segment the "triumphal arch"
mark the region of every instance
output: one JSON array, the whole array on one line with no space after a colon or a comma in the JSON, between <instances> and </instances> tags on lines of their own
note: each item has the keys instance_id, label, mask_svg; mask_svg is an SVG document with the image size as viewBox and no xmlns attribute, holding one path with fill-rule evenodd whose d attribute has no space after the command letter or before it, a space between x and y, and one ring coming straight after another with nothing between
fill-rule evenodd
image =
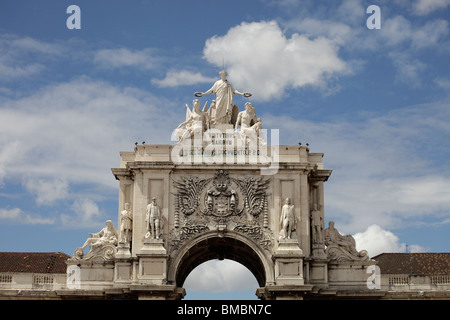
<instances>
[{"instance_id":1,"label":"triumphal arch","mask_svg":"<svg viewBox=\"0 0 450 320\"><path fill-rule=\"evenodd\" d=\"M192 106L186 105L186 118L173 132L174 143L170 145L136 144L134 151L122 152L120 166L111 170L119 183L118 226L114 227L112 221L107 221L105 227L82 242L66 264L78 273L66 294L70 297L84 297L138 299L181 299L185 294L183 283L191 271L200 264L211 259L232 259L244 265L253 273L259 285L255 295L262 299L307 299L366 296L370 291L367 280L370 275L367 270L376 263L370 260L366 251L357 251L353 237L340 234L332 222L324 226L324 184L329 178L332 171L323 167L323 153L310 153L308 146L279 144L278 129L265 130L256 108L250 101L251 94L238 92L226 79L226 71L221 71L219 80L206 92L195 92ZM248 99L244 106L238 107L232 99L237 93ZM211 103L202 101L207 94L216 95Z\"/></svg>"}]
</instances>

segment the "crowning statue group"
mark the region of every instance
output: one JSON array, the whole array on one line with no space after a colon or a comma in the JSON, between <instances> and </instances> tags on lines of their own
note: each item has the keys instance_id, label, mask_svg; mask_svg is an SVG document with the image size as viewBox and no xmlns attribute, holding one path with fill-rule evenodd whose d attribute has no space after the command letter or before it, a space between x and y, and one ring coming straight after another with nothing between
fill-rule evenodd
<instances>
[{"instance_id":1,"label":"crowning statue group","mask_svg":"<svg viewBox=\"0 0 450 320\"><path fill-rule=\"evenodd\" d=\"M205 92L197 92L193 94L197 97L201 97L205 95L212 94L216 94L216 99L212 101L208 110L207 101L202 109L199 99L194 99L192 110L186 104L186 120L179 125L175 132L176 137L180 141L186 138L206 131L207 130L215 128L222 130L227 129L235 129L237 132L240 125L240 133L250 134L255 133L259 136L259 133L262 128L262 124L261 119L257 117L255 109L250 102L245 103L245 111L239 112L238 106L234 104L233 98L235 94L245 97L250 97L251 93L242 93L234 89L226 78L227 72L223 70L219 73L221 79L217 80L211 88Z\"/></svg>"}]
</instances>

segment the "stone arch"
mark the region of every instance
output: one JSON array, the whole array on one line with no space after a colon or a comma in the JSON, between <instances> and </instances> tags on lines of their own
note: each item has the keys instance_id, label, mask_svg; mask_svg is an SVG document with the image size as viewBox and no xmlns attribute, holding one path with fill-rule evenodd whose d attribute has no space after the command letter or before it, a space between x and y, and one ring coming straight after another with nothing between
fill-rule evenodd
<instances>
[{"instance_id":1,"label":"stone arch","mask_svg":"<svg viewBox=\"0 0 450 320\"><path fill-rule=\"evenodd\" d=\"M216 230L205 233L198 237L191 240L181 248L171 262L168 272L168 282L178 285L176 287L182 287L186 278L193 269L202 263L214 259L220 259L218 260L229 259L238 262L248 268L255 277L260 287L263 287L274 282L274 271L269 256L250 239L234 231L227 231L224 236L219 236Z\"/></svg>"}]
</instances>

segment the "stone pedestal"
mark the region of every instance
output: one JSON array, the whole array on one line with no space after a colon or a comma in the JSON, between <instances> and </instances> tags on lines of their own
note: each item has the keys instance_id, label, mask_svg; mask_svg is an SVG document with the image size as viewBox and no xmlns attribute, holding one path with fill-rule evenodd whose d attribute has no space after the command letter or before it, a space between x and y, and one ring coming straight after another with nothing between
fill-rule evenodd
<instances>
[{"instance_id":1,"label":"stone pedestal","mask_svg":"<svg viewBox=\"0 0 450 320\"><path fill-rule=\"evenodd\" d=\"M138 272L137 279L139 283L144 284L160 285L166 283L167 275L167 262L168 256L164 247L163 240L161 239L145 239L143 247L137 255L139 261L138 266Z\"/></svg>"},{"instance_id":2,"label":"stone pedestal","mask_svg":"<svg viewBox=\"0 0 450 320\"><path fill-rule=\"evenodd\" d=\"M145 239L143 248L140 250L140 254L143 255L165 255L167 252L165 248L164 247L164 243L162 239Z\"/></svg>"},{"instance_id":3,"label":"stone pedestal","mask_svg":"<svg viewBox=\"0 0 450 320\"><path fill-rule=\"evenodd\" d=\"M287 239L285 240L280 240L280 242L277 250L273 257L274 257L275 261L275 281L277 285L304 285L303 272L303 252L300 248L297 240L293 239Z\"/></svg>"},{"instance_id":4,"label":"stone pedestal","mask_svg":"<svg viewBox=\"0 0 450 320\"><path fill-rule=\"evenodd\" d=\"M121 259L127 259L131 257L130 246L128 243L119 243L117 249L116 258Z\"/></svg>"},{"instance_id":5,"label":"stone pedestal","mask_svg":"<svg viewBox=\"0 0 450 320\"><path fill-rule=\"evenodd\" d=\"M316 285L321 288L325 288L328 287L328 260L326 259L315 259L309 262L309 282Z\"/></svg>"},{"instance_id":6,"label":"stone pedestal","mask_svg":"<svg viewBox=\"0 0 450 320\"><path fill-rule=\"evenodd\" d=\"M325 252L324 245L322 244L312 244L312 256L317 259L326 259L327 257Z\"/></svg>"},{"instance_id":7,"label":"stone pedestal","mask_svg":"<svg viewBox=\"0 0 450 320\"><path fill-rule=\"evenodd\" d=\"M116 259L115 261L114 276L114 286L116 287L120 287L124 285L128 285L131 283L132 279L132 264L129 260L125 259Z\"/></svg>"}]
</instances>

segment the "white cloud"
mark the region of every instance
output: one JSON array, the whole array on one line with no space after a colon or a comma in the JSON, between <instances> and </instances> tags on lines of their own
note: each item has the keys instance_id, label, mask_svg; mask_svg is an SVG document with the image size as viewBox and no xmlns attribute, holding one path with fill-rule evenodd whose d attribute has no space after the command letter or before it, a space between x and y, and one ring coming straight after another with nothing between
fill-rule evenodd
<instances>
[{"instance_id":1,"label":"white cloud","mask_svg":"<svg viewBox=\"0 0 450 320\"><path fill-rule=\"evenodd\" d=\"M153 50L149 49L137 50L133 51L126 48L120 48L118 49L104 49L97 51L94 55L94 62L100 66L107 69L112 68L131 67L135 67L145 69L152 69L156 67L158 62L158 58L153 55Z\"/></svg>"},{"instance_id":2,"label":"white cloud","mask_svg":"<svg viewBox=\"0 0 450 320\"><path fill-rule=\"evenodd\" d=\"M24 182L26 189L31 193L36 195L36 203L39 205L49 205L54 203L55 201L66 198L68 196L69 186L67 180L56 178L51 180L39 179L29 179Z\"/></svg>"},{"instance_id":3,"label":"white cloud","mask_svg":"<svg viewBox=\"0 0 450 320\"><path fill-rule=\"evenodd\" d=\"M421 85L422 73L426 68L426 65L417 59L412 59L408 53L404 52L390 52L388 55L391 59L394 66L397 72L395 76L396 81L402 83L408 84L413 87L417 87Z\"/></svg>"},{"instance_id":4,"label":"white cloud","mask_svg":"<svg viewBox=\"0 0 450 320\"><path fill-rule=\"evenodd\" d=\"M36 40L29 37L21 37L9 34L2 34L0 37L0 80L7 82L19 79L35 76L45 70L45 61L49 61L53 57L62 55L65 51L64 47L59 45ZM29 59L31 55L33 58Z\"/></svg>"},{"instance_id":5,"label":"white cloud","mask_svg":"<svg viewBox=\"0 0 450 320\"><path fill-rule=\"evenodd\" d=\"M4 220L4 222L8 221L23 224L55 224L55 218L44 218L38 215L34 215L27 213L23 211L19 208L7 209L0 208L0 221Z\"/></svg>"},{"instance_id":6,"label":"white cloud","mask_svg":"<svg viewBox=\"0 0 450 320\"><path fill-rule=\"evenodd\" d=\"M450 92L450 79L446 78L439 77L434 80L434 83L438 85L437 86L447 91L448 92Z\"/></svg>"},{"instance_id":7,"label":"white cloud","mask_svg":"<svg viewBox=\"0 0 450 320\"><path fill-rule=\"evenodd\" d=\"M440 41L447 36L449 32L448 23L447 21L440 19L431 20L420 26L414 25L404 17L399 15L394 17L385 19L383 23L381 32L379 33L381 37L380 40L384 42L385 45L394 46L405 44L412 48L419 49L426 48L440 44Z\"/></svg>"},{"instance_id":8,"label":"white cloud","mask_svg":"<svg viewBox=\"0 0 450 320\"><path fill-rule=\"evenodd\" d=\"M413 3L413 8L414 12L418 15L426 15L432 12L440 9L444 9L448 6L450 5L450 0L416 0L414 4Z\"/></svg>"},{"instance_id":9,"label":"white cloud","mask_svg":"<svg viewBox=\"0 0 450 320\"><path fill-rule=\"evenodd\" d=\"M354 236L356 243L356 247L358 251L363 250L367 250L371 258L377 255L382 253L386 253L405 252L406 250L409 252L423 252L427 250L419 245L408 245L404 243L400 243L399 237L390 231L384 230L378 225L375 224L368 227L364 232L356 233Z\"/></svg>"},{"instance_id":10,"label":"white cloud","mask_svg":"<svg viewBox=\"0 0 450 320\"><path fill-rule=\"evenodd\" d=\"M219 292L248 290L256 290L259 286L253 274L244 266L232 260L225 259L221 261L217 260L211 260L197 266L188 276L183 286L186 290Z\"/></svg>"},{"instance_id":11,"label":"white cloud","mask_svg":"<svg viewBox=\"0 0 450 320\"><path fill-rule=\"evenodd\" d=\"M338 56L338 49L329 39L322 37L311 39L306 36L295 33L288 38L283 32L275 21L244 23L230 29L225 36L214 36L206 41L203 53L207 61L221 67L224 59L229 78L236 89L242 92L252 92L254 100L267 100L282 96L286 90L292 88L297 89L305 86L326 87L328 81L335 76L341 75L348 72L346 64Z\"/></svg>"},{"instance_id":12,"label":"white cloud","mask_svg":"<svg viewBox=\"0 0 450 320\"><path fill-rule=\"evenodd\" d=\"M103 218L105 218L103 214L98 207L98 206L93 200L86 198L82 199L78 199L74 201L71 207L71 213L64 213L60 215L61 222L63 226L73 228L96 227L100 227L104 222Z\"/></svg>"},{"instance_id":13,"label":"white cloud","mask_svg":"<svg viewBox=\"0 0 450 320\"><path fill-rule=\"evenodd\" d=\"M186 70L169 70L167 73L165 78L160 80L158 79L152 79L152 83L157 86L162 87L171 87L189 85L197 84L198 83L213 82L217 80L216 78L207 77L198 72L193 72Z\"/></svg>"},{"instance_id":14,"label":"white cloud","mask_svg":"<svg viewBox=\"0 0 450 320\"><path fill-rule=\"evenodd\" d=\"M356 72L363 69L358 68L364 61L366 52L370 54L376 53L381 56L386 56L391 59L396 72L396 81L409 84L417 87L422 84L423 73L427 70L428 63L422 58L425 50L432 49L442 51L448 51L449 45L447 39L450 32L448 21L441 19L433 19L423 22L418 22L400 15L386 14L387 10L382 10L382 21L381 30L369 32L360 23L369 16L364 16L365 10L359 1L344 1L338 6L328 6L326 10L317 10L305 15L306 9L300 13L301 18L292 19L283 23L286 28L314 37L323 37L331 42L340 50L347 54L345 64L349 70ZM404 6L410 7L409 1Z\"/></svg>"}]
</instances>

